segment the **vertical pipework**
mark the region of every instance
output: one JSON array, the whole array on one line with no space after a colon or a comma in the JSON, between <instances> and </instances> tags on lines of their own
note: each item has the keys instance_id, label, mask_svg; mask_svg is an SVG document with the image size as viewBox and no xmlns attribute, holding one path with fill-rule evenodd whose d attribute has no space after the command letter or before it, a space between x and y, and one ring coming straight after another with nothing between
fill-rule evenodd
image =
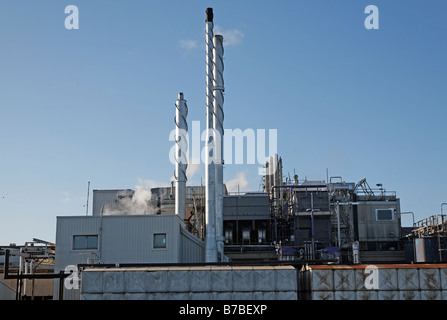
<instances>
[{"instance_id":1,"label":"vertical pipework","mask_svg":"<svg viewBox=\"0 0 447 320\"><path fill-rule=\"evenodd\" d=\"M224 245L223 222L223 142L224 130L223 126L224 116L223 108L224 98L224 89L223 70L224 72L223 55L224 51L223 46L223 38L220 34L213 37L213 43L214 47L213 52L213 80L214 111L213 120L215 155L215 187L216 199L215 197L216 209L216 219L215 223L216 227L216 233L217 249L220 261L223 261L224 257Z\"/></svg>"},{"instance_id":2,"label":"vertical pipework","mask_svg":"<svg viewBox=\"0 0 447 320\"><path fill-rule=\"evenodd\" d=\"M205 177L206 181L205 186L205 195L206 201L205 205L206 223L206 231L205 248L206 262L217 262L217 249L215 223L215 171L213 157L214 159L213 120L214 109L213 86L213 12L212 8L207 8L206 11L206 123L207 121L205 152L206 161L205 172Z\"/></svg>"},{"instance_id":3,"label":"vertical pipework","mask_svg":"<svg viewBox=\"0 0 447 320\"><path fill-rule=\"evenodd\" d=\"M176 163L175 172L176 187L175 188L175 212L183 221L186 217L186 183L187 179L186 175L187 163L187 150L188 146L187 139L187 134L188 128L186 120L188 112L186 101L183 96L183 93L179 93L178 99L176 102L176 115L175 119L176 129L175 144L176 142L175 159Z\"/></svg>"}]
</instances>

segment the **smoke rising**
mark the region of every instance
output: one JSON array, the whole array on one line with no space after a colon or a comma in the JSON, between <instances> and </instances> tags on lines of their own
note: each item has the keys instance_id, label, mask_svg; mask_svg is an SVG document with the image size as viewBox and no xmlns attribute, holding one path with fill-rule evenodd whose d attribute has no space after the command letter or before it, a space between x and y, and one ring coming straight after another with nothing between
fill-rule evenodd
<instances>
[{"instance_id":1,"label":"smoke rising","mask_svg":"<svg viewBox=\"0 0 447 320\"><path fill-rule=\"evenodd\" d=\"M138 178L138 184L135 186L135 190L123 190L118 192L116 201L112 202L108 202L104 204L103 215L142 215L151 214L150 202L152 197L151 189L158 187L166 187L171 185L168 183L163 183L148 179L144 179Z\"/></svg>"},{"instance_id":2,"label":"smoke rising","mask_svg":"<svg viewBox=\"0 0 447 320\"><path fill-rule=\"evenodd\" d=\"M244 172L239 172L236 177L230 180L225 183L228 191L229 192L245 191L245 190L249 183L246 177L246 173Z\"/></svg>"}]
</instances>

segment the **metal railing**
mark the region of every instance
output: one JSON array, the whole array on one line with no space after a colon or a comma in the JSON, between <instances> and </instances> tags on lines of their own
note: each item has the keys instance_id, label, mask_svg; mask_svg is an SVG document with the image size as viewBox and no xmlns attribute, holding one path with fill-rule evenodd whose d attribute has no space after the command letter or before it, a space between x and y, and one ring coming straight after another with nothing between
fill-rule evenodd
<instances>
[{"instance_id":1,"label":"metal railing","mask_svg":"<svg viewBox=\"0 0 447 320\"><path fill-rule=\"evenodd\" d=\"M438 215L434 215L427 218L421 220L417 222L413 231L418 237L423 237L432 236L437 234L442 233L447 231L447 215L443 214Z\"/></svg>"}]
</instances>

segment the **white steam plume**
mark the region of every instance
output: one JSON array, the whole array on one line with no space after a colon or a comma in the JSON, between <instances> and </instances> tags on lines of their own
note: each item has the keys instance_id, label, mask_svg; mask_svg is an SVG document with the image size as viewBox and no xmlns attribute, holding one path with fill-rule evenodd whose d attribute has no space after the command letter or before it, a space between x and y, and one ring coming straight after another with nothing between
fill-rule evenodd
<instances>
[{"instance_id":1,"label":"white steam plume","mask_svg":"<svg viewBox=\"0 0 447 320\"><path fill-rule=\"evenodd\" d=\"M248 185L249 183L246 177L246 173L244 172L239 172L236 177L230 180L225 183L228 191L229 192L245 191L245 189Z\"/></svg>"}]
</instances>

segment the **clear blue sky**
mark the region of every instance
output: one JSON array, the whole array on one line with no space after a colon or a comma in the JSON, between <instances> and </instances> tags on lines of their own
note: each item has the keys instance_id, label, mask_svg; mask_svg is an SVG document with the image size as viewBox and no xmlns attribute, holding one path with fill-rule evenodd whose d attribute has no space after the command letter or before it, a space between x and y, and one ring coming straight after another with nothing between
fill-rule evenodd
<instances>
[{"instance_id":1,"label":"clear blue sky","mask_svg":"<svg viewBox=\"0 0 447 320\"><path fill-rule=\"evenodd\" d=\"M189 108L188 121L205 121L205 8L213 7L216 28L225 36L225 129L278 129L278 152L283 159L284 173L296 173L311 180L326 180L326 167L330 176L342 176L345 181L356 182L366 177L371 187L380 182L388 190L396 191L403 211L413 211L417 220L439 213L442 202L447 202L447 110L447 43L447 2L443 0L421 1L348 0L292 1L136 1L99 1L1 0L0 5L0 245L30 241L34 238L55 241L56 216L85 215L88 180L92 189L133 188L150 180L162 184L168 183L174 168L168 157L172 144L168 135L174 127L174 105L178 92L184 92ZM247 184L243 189L257 191L259 187L258 165L226 165L225 180L243 177ZM370 4L379 7L379 30L366 30L364 8ZM64 25L66 5L76 5L79 9L79 30L67 30ZM200 183L203 170L192 177L190 183ZM411 216L403 216L404 225L411 224Z\"/></svg>"}]
</instances>

